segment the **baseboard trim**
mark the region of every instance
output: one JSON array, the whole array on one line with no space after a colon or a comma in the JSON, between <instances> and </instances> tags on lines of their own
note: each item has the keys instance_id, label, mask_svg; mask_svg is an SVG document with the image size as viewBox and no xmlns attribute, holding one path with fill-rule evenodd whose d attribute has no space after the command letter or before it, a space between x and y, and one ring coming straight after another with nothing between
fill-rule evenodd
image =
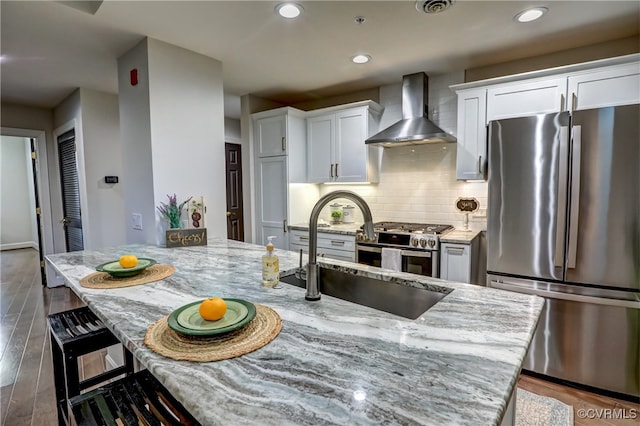
<instances>
[{"instance_id":1,"label":"baseboard trim","mask_svg":"<svg viewBox=\"0 0 640 426\"><path fill-rule=\"evenodd\" d=\"M37 243L32 241L28 241L26 242L11 243L5 244L0 244L0 251L13 250L27 248L31 248L39 251L39 247Z\"/></svg>"}]
</instances>

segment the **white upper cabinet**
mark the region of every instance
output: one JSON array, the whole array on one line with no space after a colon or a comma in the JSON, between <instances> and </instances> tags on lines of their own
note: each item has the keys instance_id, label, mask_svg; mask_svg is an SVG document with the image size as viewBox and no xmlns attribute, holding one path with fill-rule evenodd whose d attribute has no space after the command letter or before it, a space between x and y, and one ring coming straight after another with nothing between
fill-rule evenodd
<instances>
[{"instance_id":1,"label":"white upper cabinet","mask_svg":"<svg viewBox=\"0 0 640 426\"><path fill-rule=\"evenodd\" d=\"M287 139L286 135L287 117L285 113L271 117L267 117L255 120L254 124L257 156L260 157L283 155L287 155Z\"/></svg>"},{"instance_id":2,"label":"white upper cabinet","mask_svg":"<svg viewBox=\"0 0 640 426\"><path fill-rule=\"evenodd\" d=\"M334 168L334 157L332 151L335 145L335 114L328 114L307 118L307 176L308 182L328 182L333 180Z\"/></svg>"},{"instance_id":3,"label":"white upper cabinet","mask_svg":"<svg viewBox=\"0 0 640 426\"><path fill-rule=\"evenodd\" d=\"M597 71L587 72L577 75L569 76L568 81L569 104L568 109L573 110L592 109L602 107L640 103L640 67L638 63L612 67Z\"/></svg>"},{"instance_id":4,"label":"white upper cabinet","mask_svg":"<svg viewBox=\"0 0 640 426\"><path fill-rule=\"evenodd\" d=\"M312 183L333 182L377 182L381 156L379 147L366 146L365 141L367 137L377 131L380 113L382 108L374 102L367 101L356 103L341 107L335 107L312 111L307 119L307 170L308 182Z\"/></svg>"},{"instance_id":5,"label":"white upper cabinet","mask_svg":"<svg viewBox=\"0 0 640 426\"><path fill-rule=\"evenodd\" d=\"M495 87L488 87L487 92L487 113L486 122L507 118L522 117L537 114L558 112L564 110L567 81L566 76L557 78L547 78Z\"/></svg>"},{"instance_id":6,"label":"white upper cabinet","mask_svg":"<svg viewBox=\"0 0 640 426\"><path fill-rule=\"evenodd\" d=\"M489 121L539 114L640 103L640 54L625 56L516 75L450 86L458 94L457 151L457 179L465 180L486 179L487 163L487 125Z\"/></svg>"},{"instance_id":7,"label":"white upper cabinet","mask_svg":"<svg viewBox=\"0 0 640 426\"><path fill-rule=\"evenodd\" d=\"M480 180L485 178L487 159L486 153L487 151L487 133L485 130L486 109L487 101L487 90L483 88L465 90L458 92L458 114L457 118L458 128L457 161L457 179L462 180Z\"/></svg>"}]
</instances>

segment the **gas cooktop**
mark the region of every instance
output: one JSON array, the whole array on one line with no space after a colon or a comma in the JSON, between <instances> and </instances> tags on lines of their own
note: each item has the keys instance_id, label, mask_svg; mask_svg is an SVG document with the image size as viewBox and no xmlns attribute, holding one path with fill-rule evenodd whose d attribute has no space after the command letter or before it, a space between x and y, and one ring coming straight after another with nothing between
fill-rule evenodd
<instances>
[{"instance_id":1,"label":"gas cooktop","mask_svg":"<svg viewBox=\"0 0 640 426\"><path fill-rule=\"evenodd\" d=\"M438 235L454 228L450 225L428 224L397 222L388 222L384 221L374 223L374 228L375 232L405 233L422 234L434 234Z\"/></svg>"}]
</instances>

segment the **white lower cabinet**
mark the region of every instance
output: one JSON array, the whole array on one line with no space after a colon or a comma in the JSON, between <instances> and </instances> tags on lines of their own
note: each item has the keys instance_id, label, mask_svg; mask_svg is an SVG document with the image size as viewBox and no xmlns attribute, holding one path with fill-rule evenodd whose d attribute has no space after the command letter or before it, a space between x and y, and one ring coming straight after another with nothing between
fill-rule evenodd
<instances>
[{"instance_id":1,"label":"white lower cabinet","mask_svg":"<svg viewBox=\"0 0 640 426\"><path fill-rule=\"evenodd\" d=\"M355 262L355 235L338 234L318 231L317 244L317 255L339 260ZM304 253L308 253L309 241L308 231L292 230L290 233L289 250L298 252L302 249Z\"/></svg>"},{"instance_id":2,"label":"white lower cabinet","mask_svg":"<svg viewBox=\"0 0 640 426\"><path fill-rule=\"evenodd\" d=\"M451 281L470 283L472 275L472 246L468 244L441 243L441 265L440 278Z\"/></svg>"}]
</instances>

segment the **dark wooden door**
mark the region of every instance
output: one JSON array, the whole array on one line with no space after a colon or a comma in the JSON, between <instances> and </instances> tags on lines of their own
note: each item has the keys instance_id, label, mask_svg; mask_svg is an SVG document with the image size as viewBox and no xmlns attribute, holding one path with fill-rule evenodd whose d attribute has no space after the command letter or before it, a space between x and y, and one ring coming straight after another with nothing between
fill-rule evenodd
<instances>
[{"instance_id":1,"label":"dark wooden door","mask_svg":"<svg viewBox=\"0 0 640 426\"><path fill-rule=\"evenodd\" d=\"M79 187L78 175L76 157L75 131L71 130L58 137L58 147L64 217L60 221L64 227L67 252L84 250Z\"/></svg>"},{"instance_id":2,"label":"dark wooden door","mask_svg":"<svg viewBox=\"0 0 640 426\"><path fill-rule=\"evenodd\" d=\"M242 180L241 145L230 143L225 143L226 177L227 235L229 239L244 241L243 201Z\"/></svg>"}]
</instances>

